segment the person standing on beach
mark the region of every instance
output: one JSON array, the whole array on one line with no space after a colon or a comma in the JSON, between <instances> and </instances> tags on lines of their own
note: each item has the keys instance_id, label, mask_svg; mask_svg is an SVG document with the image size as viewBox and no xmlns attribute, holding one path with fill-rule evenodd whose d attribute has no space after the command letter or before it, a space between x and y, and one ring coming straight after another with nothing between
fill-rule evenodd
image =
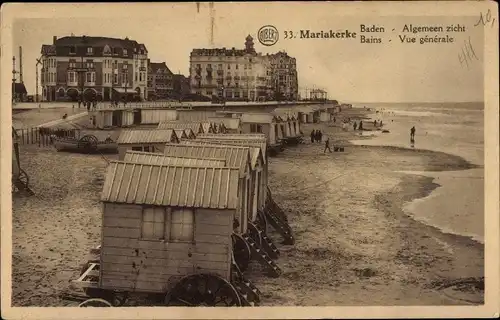
<instances>
[{"instance_id":1,"label":"person standing on beach","mask_svg":"<svg viewBox=\"0 0 500 320\"><path fill-rule=\"evenodd\" d=\"M416 130L414 126L413 126L410 131L410 138L413 142L415 137L415 132Z\"/></svg>"},{"instance_id":2,"label":"person standing on beach","mask_svg":"<svg viewBox=\"0 0 500 320\"><path fill-rule=\"evenodd\" d=\"M325 146L324 153L326 153L327 148L331 154L331 152L332 152L329 145L329 138L327 137L325 141Z\"/></svg>"},{"instance_id":3,"label":"person standing on beach","mask_svg":"<svg viewBox=\"0 0 500 320\"><path fill-rule=\"evenodd\" d=\"M322 140L322 133L319 129L318 131L318 135L317 133L318 136L318 140L317 140L320 144Z\"/></svg>"},{"instance_id":4,"label":"person standing on beach","mask_svg":"<svg viewBox=\"0 0 500 320\"><path fill-rule=\"evenodd\" d=\"M374 120L374 127L378 126L377 125L377 120Z\"/></svg>"},{"instance_id":5,"label":"person standing on beach","mask_svg":"<svg viewBox=\"0 0 500 320\"><path fill-rule=\"evenodd\" d=\"M311 138L311 143L314 143L315 141L315 134L316 136L314 128L311 132L310 136Z\"/></svg>"},{"instance_id":6,"label":"person standing on beach","mask_svg":"<svg viewBox=\"0 0 500 320\"><path fill-rule=\"evenodd\" d=\"M355 132L357 128L357 122L355 121L353 125L353 128Z\"/></svg>"}]
</instances>

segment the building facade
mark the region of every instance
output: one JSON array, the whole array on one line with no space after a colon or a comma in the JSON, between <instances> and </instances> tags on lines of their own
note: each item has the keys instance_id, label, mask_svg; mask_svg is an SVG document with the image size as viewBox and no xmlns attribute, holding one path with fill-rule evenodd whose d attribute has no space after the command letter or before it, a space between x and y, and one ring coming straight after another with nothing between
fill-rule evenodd
<instances>
[{"instance_id":1,"label":"building facade","mask_svg":"<svg viewBox=\"0 0 500 320\"><path fill-rule=\"evenodd\" d=\"M290 56L285 52L278 52L278 53L267 55L266 58L269 59L271 79L271 84L274 100L298 100L298 76L297 72L296 59Z\"/></svg>"},{"instance_id":2,"label":"building facade","mask_svg":"<svg viewBox=\"0 0 500 320\"><path fill-rule=\"evenodd\" d=\"M182 100L182 98L190 94L191 93L190 84L190 79L181 74L174 74L173 77L173 87L175 98L178 99Z\"/></svg>"},{"instance_id":3,"label":"building facade","mask_svg":"<svg viewBox=\"0 0 500 320\"><path fill-rule=\"evenodd\" d=\"M78 36L69 36L58 39L53 36L53 43L49 45L42 45L41 51L42 57L41 82L43 101L83 101L118 100L147 99L147 77L148 73L147 62L148 52L145 45L133 40L102 37Z\"/></svg>"},{"instance_id":4,"label":"building facade","mask_svg":"<svg viewBox=\"0 0 500 320\"><path fill-rule=\"evenodd\" d=\"M254 46L253 39L250 35L246 37L245 49L238 49L234 48L230 49L223 48L209 49L195 49L191 52L190 59L190 81L191 93L211 97L215 96L229 100L246 100L250 101L265 100L270 99L271 80L271 76L268 71L270 63L266 56L256 52Z\"/></svg>"},{"instance_id":5,"label":"building facade","mask_svg":"<svg viewBox=\"0 0 500 320\"><path fill-rule=\"evenodd\" d=\"M173 78L173 74L167 66L165 62L158 63L152 62L151 63L148 58L148 100L163 100L167 99L174 98Z\"/></svg>"}]
</instances>

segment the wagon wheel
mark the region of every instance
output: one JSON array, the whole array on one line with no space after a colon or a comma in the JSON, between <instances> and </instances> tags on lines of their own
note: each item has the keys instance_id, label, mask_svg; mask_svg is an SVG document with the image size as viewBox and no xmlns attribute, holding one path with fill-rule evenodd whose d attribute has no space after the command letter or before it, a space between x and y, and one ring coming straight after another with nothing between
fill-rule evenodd
<instances>
[{"instance_id":1,"label":"wagon wheel","mask_svg":"<svg viewBox=\"0 0 500 320\"><path fill-rule=\"evenodd\" d=\"M254 223L249 222L248 225L248 231L249 235L259 246L260 248L262 245L262 230L259 230L256 225L252 224Z\"/></svg>"},{"instance_id":2,"label":"wagon wheel","mask_svg":"<svg viewBox=\"0 0 500 320\"><path fill-rule=\"evenodd\" d=\"M77 146L80 150L80 148L85 149L95 149L97 148L98 140L94 135L85 135L79 139L78 142Z\"/></svg>"},{"instance_id":3,"label":"wagon wheel","mask_svg":"<svg viewBox=\"0 0 500 320\"><path fill-rule=\"evenodd\" d=\"M91 298L79 304L79 307L112 307L112 304L107 301L103 299L97 298Z\"/></svg>"},{"instance_id":4,"label":"wagon wheel","mask_svg":"<svg viewBox=\"0 0 500 320\"><path fill-rule=\"evenodd\" d=\"M249 263L251 259L251 250L249 245L245 239L241 236L233 233L232 235L233 253L237 264L240 270L243 272L248 268Z\"/></svg>"},{"instance_id":5,"label":"wagon wheel","mask_svg":"<svg viewBox=\"0 0 500 320\"><path fill-rule=\"evenodd\" d=\"M173 301L179 302L184 306L241 306L241 300L237 291L232 284L219 276L214 274L195 274L184 277L180 280L169 294L168 302Z\"/></svg>"}]
</instances>

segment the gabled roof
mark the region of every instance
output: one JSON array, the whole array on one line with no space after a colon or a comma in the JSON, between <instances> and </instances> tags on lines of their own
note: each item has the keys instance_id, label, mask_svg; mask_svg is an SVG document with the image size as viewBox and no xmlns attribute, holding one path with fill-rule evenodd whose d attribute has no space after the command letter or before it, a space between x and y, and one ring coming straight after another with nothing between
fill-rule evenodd
<instances>
[{"instance_id":1,"label":"gabled roof","mask_svg":"<svg viewBox=\"0 0 500 320\"><path fill-rule=\"evenodd\" d=\"M157 62L150 62L149 65L151 72L156 73L161 70L162 71L168 74L173 75L173 74L166 64L165 62L155 63Z\"/></svg>"},{"instance_id":2,"label":"gabled roof","mask_svg":"<svg viewBox=\"0 0 500 320\"><path fill-rule=\"evenodd\" d=\"M214 137L217 139L229 139L256 140L260 140L267 141L267 138L265 134L261 133L240 134L217 134L206 133L202 134L196 136L198 137Z\"/></svg>"},{"instance_id":3,"label":"gabled roof","mask_svg":"<svg viewBox=\"0 0 500 320\"><path fill-rule=\"evenodd\" d=\"M234 142L236 140L223 140L201 139L191 140L182 142L183 144L194 145L192 144L211 145L236 146L245 147L250 148L250 152L251 162L252 169L255 169L258 163L259 157L263 163L265 163L264 155L260 145L250 145L247 143L239 143L241 142L245 142L245 140L241 140Z\"/></svg>"},{"instance_id":4,"label":"gabled roof","mask_svg":"<svg viewBox=\"0 0 500 320\"><path fill-rule=\"evenodd\" d=\"M175 132L171 129L159 130L160 129L146 130L136 130L130 129L128 130L122 130L117 140L118 144L158 143L178 142L179 140Z\"/></svg>"},{"instance_id":5,"label":"gabled roof","mask_svg":"<svg viewBox=\"0 0 500 320\"><path fill-rule=\"evenodd\" d=\"M201 132L205 132L201 122L197 122L177 121L161 121L158 126L158 129L184 129L188 128L192 130L196 134L200 133Z\"/></svg>"},{"instance_id":6,"label":"gabled roof","mask_svg":"<svg viewBox=\"0 0 500 320\"><path fill-rule=\"evenodd\" d=\"M182 166L189 166L212 167L225 167L226 163L225 159L205 158L170 157L166 156L162 153L153 153L134 151L128 150L125 155L123 162L132 163L155 164L159 165Z\"/></svg>"},{"instance_id":7,"label":"gabled roof","mask_svg":"<svg viewBox=\"0 0 500 320\"><path fill-rule=\"evenodd\" d=\"M178 140L187 139L188 137L188 136L185 131L186 130L192 130L188 128L189 129L174 129L174 131L176 134L176 136L180 139Z\"/></svg>"},{"instance_id":8,"label":"gabled roof","mask_svg":"<svg viewBox=\"0 0 500 320\"><path fill-rule=\"evenodd\" d=\"M164 154L167 156L171 156L175 157L180 156L184 157L205 158L225 158L227 167L236 167L240 168L240 174L246 174L248 169L251 169L250 156L250 149L247 147L229 146L217 145L185 144L190 140L187 140L182 144L166 144L164 148Z\"/></svg>"},{"instance_id":9,"label":"gabled roof","mask_svg":"<svg viewBox=\"0 0 500 320\"><path fill-rule=\"evenodd\" d=\"M112 161L108 166L100 201L107 202L163 206L221 209L236 209L239 203L238 199L239 169L226 167L197 167L171 166L131 163Z\"/></svg>"},{"instance_id":10,"label":"gabled roof","mask_svg":"<svg viewBox=\"0 0 500 320\"><path fill-rule=\"evenodd\" d=\"M240 146L244 146L256 148L259 148L262 154L264 163L266 163L267 144L267 140L263 140L255 139L257 140L243 139L219 139L214 136L199 136L193 141L197 141L211 143L231 145Z\"/></svg>"}]
</instances>

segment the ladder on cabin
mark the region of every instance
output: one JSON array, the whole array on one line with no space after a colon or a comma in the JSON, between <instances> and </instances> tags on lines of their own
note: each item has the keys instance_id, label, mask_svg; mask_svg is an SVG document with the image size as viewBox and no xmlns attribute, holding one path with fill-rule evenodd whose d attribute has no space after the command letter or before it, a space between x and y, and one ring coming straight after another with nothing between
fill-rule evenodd
<instances>
[{"instance_id":1,"label":"ladder on cabin","mask_svg":"<svg viewBox=\"0 0 500 320\"><path fill-rule=\"evenodd\" d=\"M267 270L269 275L276 278L281 275L282 271L277 265L262 248L258 246L258 245L252 238L245 234L243 237L250 247L252 252L252 257L263 265Z\"/></svg>"},{"instance_id":2,"label":"ladder on cabin","mask_svg":"<svg viewBox=\"0 0 500 320\"><path fill-rule=\"evenodd\" d=\"M233 255L232 264L232 272L233 274L231 283L235 288L238 292L243 305L244 306L258 306L260 299L261 293L259 289L249 280L244 277L238 266L235 261Z\"/></svg>"},{"instance_id":3,"label":"ladder on cabin","mask_svg":"<svg viewBox=\"0 0 500 320\"><path fill-rule=\"evenodd\" d=\"M293 245L295 242L291 229L287 222L282 220L276 213L273 209L274 208L268 208L265 212L267 219L269 222L274 228L274 229L280 233L284 240L282 243L286 245Z\"/></svg>"},{"instance_id":4,"label":"ladder on cabin","mask_svg":"<svg viewBox=\"0 0 500 320\"><path fill-rule=\"evenodd\" d=\"M266 251L266 252L270 257L271 258L275 260L278 259L278 258L280 254L279 250L275 245L271 239L267 236L265 232L258 224L254 224L250 222L249 221L249 226L253 227L258 232L257 236L262 240L261 243L262 249Z\"/></svg>"}]
</instances>

